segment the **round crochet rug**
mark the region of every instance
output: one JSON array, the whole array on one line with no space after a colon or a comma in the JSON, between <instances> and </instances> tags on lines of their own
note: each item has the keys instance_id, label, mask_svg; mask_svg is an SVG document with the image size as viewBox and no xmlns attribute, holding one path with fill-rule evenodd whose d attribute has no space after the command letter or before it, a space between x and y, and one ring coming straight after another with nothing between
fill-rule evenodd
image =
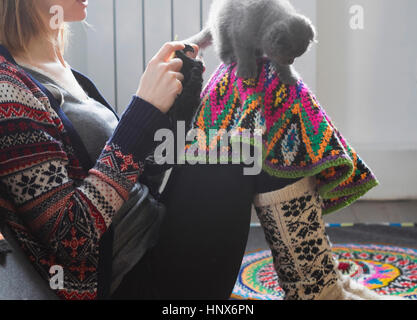
<instances>
[{"instance_id":1,"label":"round crochet rug","mask_svg":"<svg viewBox=\"0 0 417 320\"><path fill-rule=\"evenodd\" d=\"M411 299L417 299L417 250L413 249L390 246L370 245L337 244L333 246L333 254L339 261L339 269L345 274L349 275L355 280L380 294L389 295L397 295ZM232 294L232 299L271 300L283 300L284 293L279 284L277 275L274 269L270 250L264 250L246 254L243 260L240 272Z\"/></svg>"}]
</instances>

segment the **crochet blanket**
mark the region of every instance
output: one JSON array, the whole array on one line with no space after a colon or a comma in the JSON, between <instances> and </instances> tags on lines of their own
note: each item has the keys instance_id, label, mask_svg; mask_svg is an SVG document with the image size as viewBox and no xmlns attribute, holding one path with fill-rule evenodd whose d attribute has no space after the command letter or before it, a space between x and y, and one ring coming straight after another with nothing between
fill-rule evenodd
<instances>
[{"instance_id":1,"label":"crochet blanket","mask_svg":"<svg viewBox=\"0 0 417 320\"><path fill-rule=\"evenodd\" d=\"M351 204L379 183L370 169L337 129L308 87L301 79L293 86L281 83L269 60L261 57L258 61L258 77L253 79L243 79L236 76L236 64L221 64L212 76L201 95L201 103L193 122L193 129L201 129L205 134L203 139L196 137L186 145L186 152L193 146L204 150L203 155L207 158L210 151L219 147L220 136L210 138L209 129L239 132L237 136L243 137L241 133L245 128L252 132L262 130L262 145L257 144L253 134L243 142L262 148L262 170L275 177L293 178L315 176L319 193L323 199L323 214L329 214ZM232 159L229 144L227 158Z\"/></svg>"}]
</instances>

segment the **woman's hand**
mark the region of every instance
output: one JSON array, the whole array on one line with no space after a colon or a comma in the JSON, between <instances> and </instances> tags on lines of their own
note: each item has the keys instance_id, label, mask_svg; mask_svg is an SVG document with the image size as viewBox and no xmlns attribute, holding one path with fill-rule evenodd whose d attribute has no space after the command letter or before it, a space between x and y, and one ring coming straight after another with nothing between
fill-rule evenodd
<instances>
[{"instance_id":1,"label":"woman's hand","mask_svg":"<svg viewBox=\"0 0 417 320\"><path fill-rule=\"evenodd\" d=\"M189 44L193 47L194 51L194 52L189 51L185 53L187 54L186 55L190 57L191 58L196 59L198 55L199 49L198 45L194 44Z\"/></svg>"},{"instance_id":2,"label":"woman's hand","mask_svg":"<svg viewBox=\"0 0 417 320\"><path fill-rule=\"evenodd\" d=\"M172 58L177 50L181 50L185 48L185 44L178 42L166 42L159 51L150 61L141 79L137 93L138 96L158 108L161 112L165 113L169 111L178 95L180 95L183 88L181 82L184 78L183 74L179 72L181 70L183 63L181 59L176 58ZM192 58L197 58L199 47L193 43L194 52L187 52L186 54Z\"/></svg>"},{"instance_id":3,"label":"woman's hand","mask_svg":"<svg viewBox=\"0 0 417 320\"><path fill-rule=\"evenodd\" d=\"M168 112L172 106L177 96L181 94L183 88L181 81L185 78L179 71L181 70L183 63L181 59L173 58L175 51L184 49L185 45L179 42L169 42L164 44L157 54L150 60L144 73L141 78L137 94L141 98L150 103L164 113Z\"/></svg>"},{"instance_id":4,"label":"woman's hand","mask_svg":"<svg viewBox=\"0 0 417 320\"><path fill-rule=\"evenodd\" d=\"M194 51L195 52L190 52L190 51L185 54L191 58L196 59L202 62L203 64L204 69L203 73L206 69L205 62L201 56L199 56L198 57L199 49L198 45L194 44L189 44L193 47Z\"/></svg>"}]
</instances>

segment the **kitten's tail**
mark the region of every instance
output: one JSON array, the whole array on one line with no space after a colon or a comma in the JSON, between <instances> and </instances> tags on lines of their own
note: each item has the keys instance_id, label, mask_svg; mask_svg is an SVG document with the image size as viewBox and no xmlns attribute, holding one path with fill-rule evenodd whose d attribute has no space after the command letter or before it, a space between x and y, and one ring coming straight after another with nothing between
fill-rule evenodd
<instances>
[{"instance_id":1,"label":"kitten's tail","mask_svg":"<svg viewBox=\"0 0 417 320\"><path fill-rule=\"evenodd\" d=\"M210 28L206 27L199 33L183 41L183 42L188 44L189 43L197 44L198 45L200 49L204 49L211 45L213 40L212 34Z\"/></svg>"}]
</instances>

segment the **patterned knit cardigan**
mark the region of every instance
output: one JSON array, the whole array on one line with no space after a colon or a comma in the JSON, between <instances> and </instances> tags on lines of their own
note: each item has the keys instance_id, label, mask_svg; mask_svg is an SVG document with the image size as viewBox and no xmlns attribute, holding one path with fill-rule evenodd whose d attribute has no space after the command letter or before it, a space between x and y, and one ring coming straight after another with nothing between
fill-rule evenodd
<instances>
[{"instance_id":1,"label":"patterned knit cardigan","mask_svg":"<svg viewBox=\"0 0 417 320\"><path fill-rule=\"evenodd\" d=\"M113 135L107 142L95 164L84 166L86 152L80 152L80 141L62 110L55 104L43 86L17 66L13 58L4 46L0 46L0 216L5 220L35 268L48 283L50 266L61 265L64 271L64 289L55 291L63 299L93 299L97 297L99 285L98 273L100 240L112 221L114 215L128 198L130 191L143 171L145 158L155 146L153 137L156 130L171 127L168 118L157 109L138 97L134 97L122 116ZM90 80L74 70L74 74L90 96L104 104L118 116L99 93Z\"/></svg>"},{"instance_id":2,"label":"patterned knit cardigan","mask_svg":"<svg viewBox=\"0 0 417 320\"><path fill-rule=\"evenodd\" d=\"M227 134L234 130L241 141L245 141L242 130L249 129L253 133L256 128L262 131L262 169L272 176L290 178L315 176L319 192L323 199L323 214L328 214L349 205L379 183L365 163L342 136L306 85L300 79L294 87L281 83L269 60L263 58L258 60L258 75L256 79L243 79L236 77L236 64L220 65L201 94L202 101L193 123L193 128L203 130L203 138L196 136L186 147L194 158L207 161L209 151L219 147L220 136L210 137L209 130L226 130ZM257 141L252 136L245 142L255 145ZM204 150L201 157L196 156L196 149ZM229 144L229 157L231 161L231 149Z\"/></svg>"}]
</instances>

